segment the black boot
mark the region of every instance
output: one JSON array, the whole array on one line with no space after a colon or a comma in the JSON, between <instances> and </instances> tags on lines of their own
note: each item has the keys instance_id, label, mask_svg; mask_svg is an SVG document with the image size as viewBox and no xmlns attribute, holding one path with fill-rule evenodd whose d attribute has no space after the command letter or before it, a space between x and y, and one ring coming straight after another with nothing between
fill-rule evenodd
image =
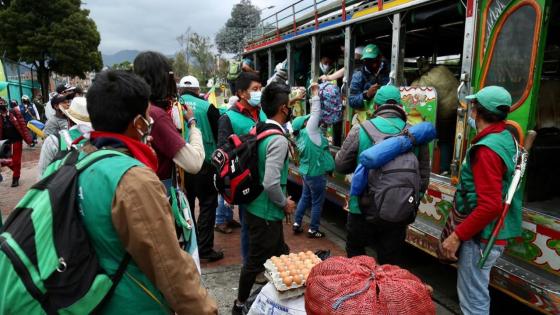
<instances>
[{"instance_id":1,"label":"black boot","mask_svg":"<svg viewBox=\"0 0 560 315\"><path fill-rule=\"evenodd\" d=\"M15 187L19 186L19 178L13 178L12 181L11 187Z\"/></svg>"}]
</instances>

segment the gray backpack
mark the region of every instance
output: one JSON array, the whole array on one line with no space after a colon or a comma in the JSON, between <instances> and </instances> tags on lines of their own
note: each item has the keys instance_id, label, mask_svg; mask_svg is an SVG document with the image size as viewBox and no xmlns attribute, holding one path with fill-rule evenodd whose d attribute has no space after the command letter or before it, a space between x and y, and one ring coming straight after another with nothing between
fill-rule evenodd
<instances>
[{"instance_id":1,"label":"gray backpack","mask_svg":"<svg viewBox=\"0 0 560 315\"><path fill-rule=\"evenodd\" d=\"M419 197L420 183L419 161L412 150L398 156L380 168L370 170L368 176L368 187L360 197L359 202L360 210L365 217L366 221L373 223L408 224L414 222L420 199ZM361 124L361 126L374 144L379 143L386 139L396 135L391 135L385 134L378 130L372 122L368 120ZM407 124L404 131L411 126Z\"/></svg>"}]
</instances>

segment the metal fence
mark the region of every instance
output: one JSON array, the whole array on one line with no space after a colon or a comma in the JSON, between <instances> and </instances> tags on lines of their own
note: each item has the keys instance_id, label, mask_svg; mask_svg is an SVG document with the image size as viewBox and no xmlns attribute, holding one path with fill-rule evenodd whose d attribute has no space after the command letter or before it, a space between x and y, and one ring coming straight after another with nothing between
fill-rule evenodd
<instances>
[{"instance_id":1,"label":"metal fence","mask_svg":"<svg viewBox=\"0 0 560 315\"><path fill-rule=\"evenodd\" d=\"M0 60L0 82L5 88L0 91L0 97L8 100L14 100L20 103L23 95L31 97L34 95L33 91L41 88L37 78L37 73L32 66L16 62L2 57Z\"/></svg>"}]
</instances>

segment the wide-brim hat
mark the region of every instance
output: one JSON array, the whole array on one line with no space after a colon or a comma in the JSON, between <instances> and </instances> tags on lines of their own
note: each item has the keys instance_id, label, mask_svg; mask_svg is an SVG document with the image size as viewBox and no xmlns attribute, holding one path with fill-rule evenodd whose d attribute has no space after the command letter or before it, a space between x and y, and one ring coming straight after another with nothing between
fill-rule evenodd
<instances>
[{"instance_id":1,"label":"wide-brim hat","mask_svg":"<svg viewBox=\"0 0 560 315\"><path fill-rule=\"evenodd\" d=\"M71 120L78 125L86 125L91 127L91 122L87 108L87 102L85 97L75 97L72 101L68 109L61 109L66 116Z\"/></svg>"}]
</instances>

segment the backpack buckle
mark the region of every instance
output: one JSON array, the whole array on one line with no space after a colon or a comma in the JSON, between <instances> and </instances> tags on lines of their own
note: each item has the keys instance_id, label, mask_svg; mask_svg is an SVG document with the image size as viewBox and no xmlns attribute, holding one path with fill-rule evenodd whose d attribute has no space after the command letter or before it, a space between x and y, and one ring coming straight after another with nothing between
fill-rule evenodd
<instances>
[{"instance_id":1,"label":"backpack buckle","mask_svg":"<svg viewBox=\"0 0 560 315\"><path fill-rule=\"evenodd\" d=\"M65 272L67 269L67 264L62 256L61 258L60 256L59 261L59 265L56 270L61 273Z\"/></svg>"}]
</instances>

